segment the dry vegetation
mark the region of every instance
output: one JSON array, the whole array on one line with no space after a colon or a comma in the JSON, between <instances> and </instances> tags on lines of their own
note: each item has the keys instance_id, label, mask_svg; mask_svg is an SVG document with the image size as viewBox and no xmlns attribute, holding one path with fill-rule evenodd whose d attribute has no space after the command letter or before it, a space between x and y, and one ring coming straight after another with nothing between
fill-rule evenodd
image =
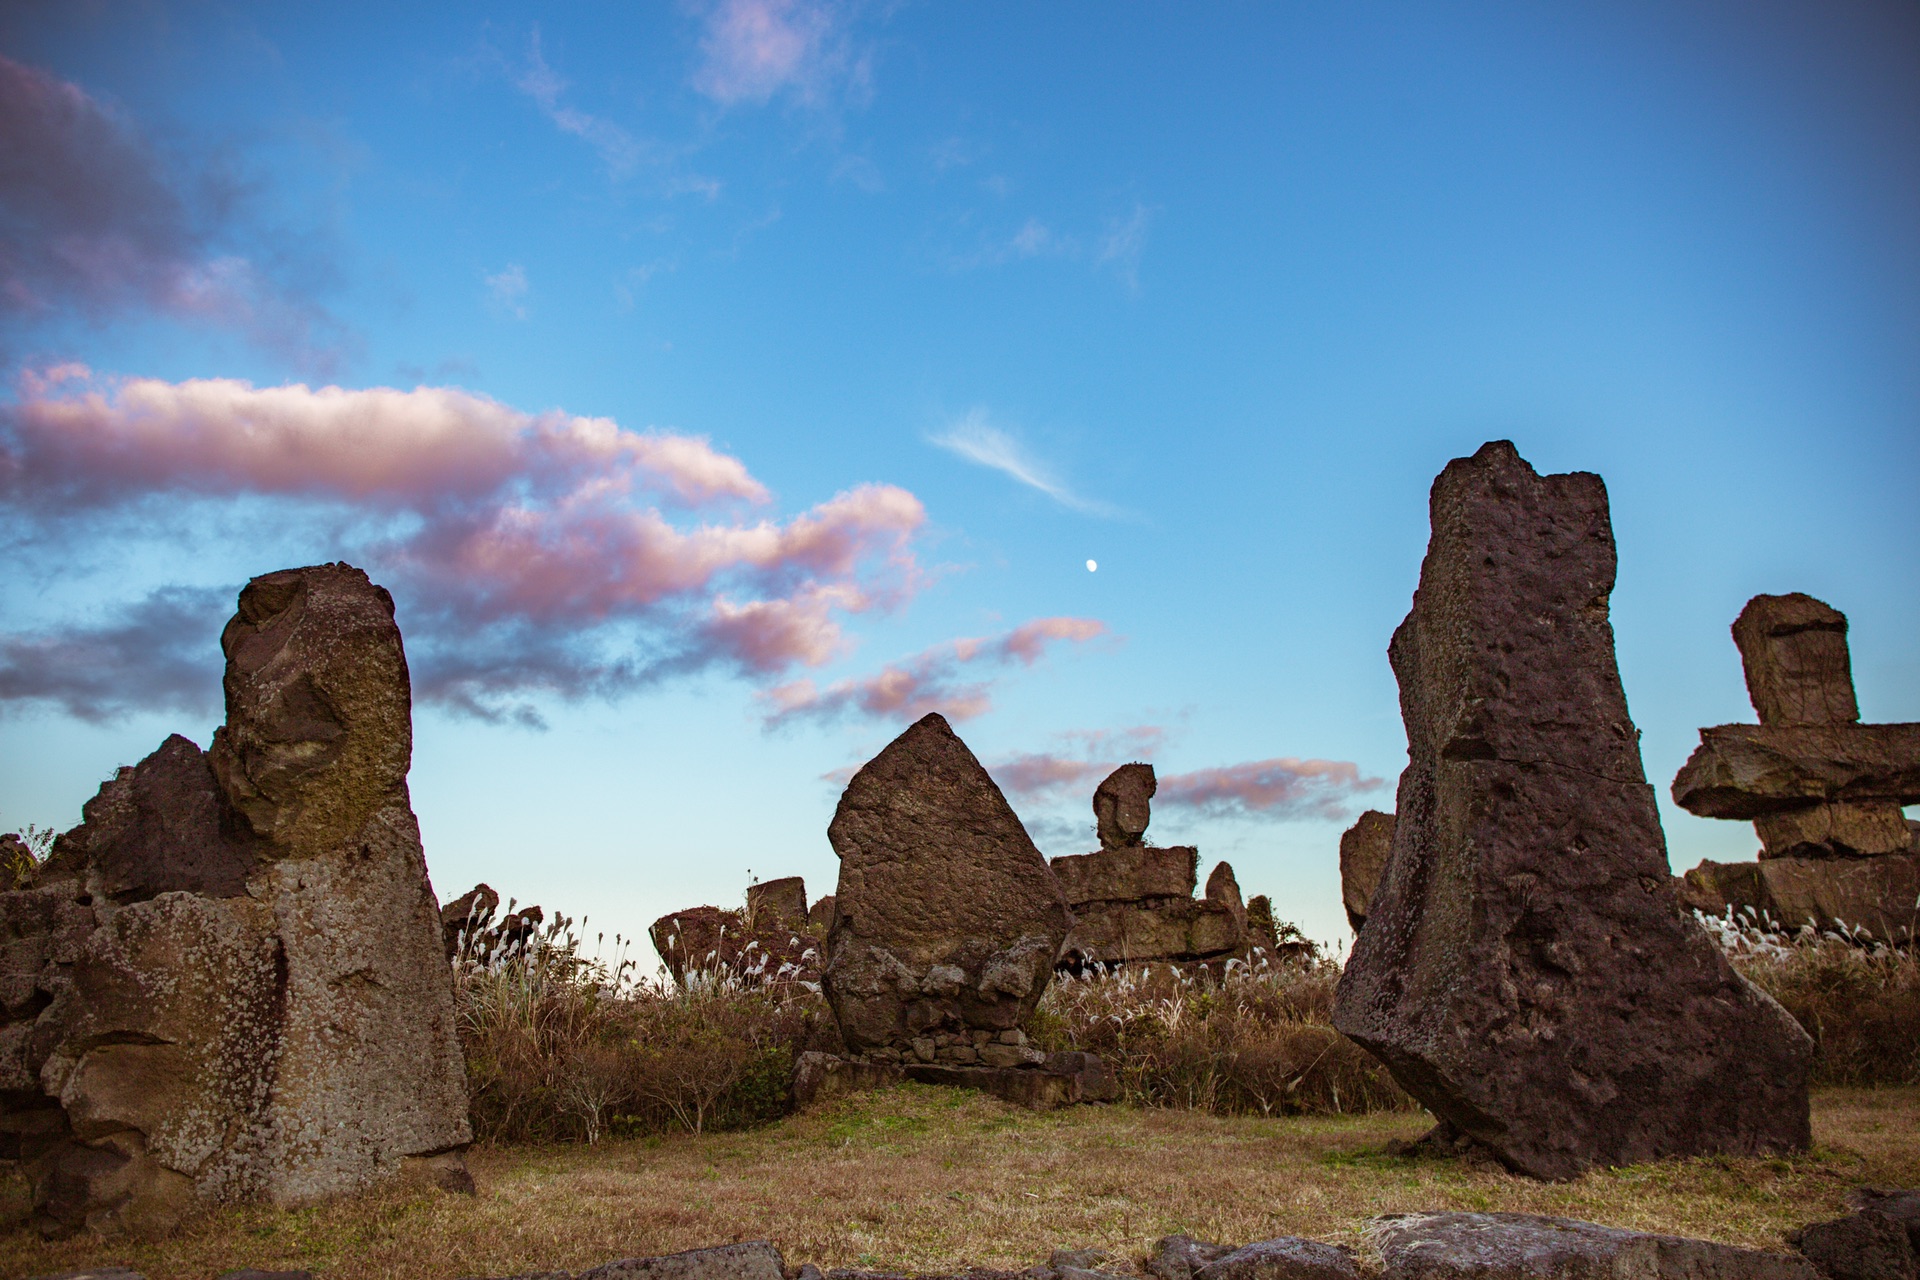
<instances>
[{"instance_id":1,"label":"dry vegetation","mask_svg":"<svg viewBox=\"0 0 1920 1280\"><path fill-rule=\"evenodd\" d=\"M462 961L458 979L460 1026L473 1086L475 1199L407 1185L292 1212L250 1206L210 1212L162 1243L40 1242L17 1224L27 1205L17 1177L1 1193L0 1276L119 1262L153 1277L202 1277L240 1266L310 1269L325 1276L419 1278L509 1274L758 1237L772 1238L795 1263L928 1270L1025 1266L1059 1245L1097 1245L1136 1263L1157 1236L1177 1230L1235 1243L1290 1232L1351 1243L1373 1213L1440 1208L1535 1210L1772 1248L1788 1228L1841 1211L1844 1191L1864 1183L1920 1186L1920 1041L1920 963L1914 955L1807 935L1793 940L1721 923L1716 932L1742 971L1781 1000L1817 1036L1823 1084L1909 1086L1823 1089L1814 1102L1816 1150L1800 1158L1675 1160L1544 1185L1467 1163L1385 1155L1387 1141L1417 1137L1430 1123L1371 1061L1328 1025L1338 967L1324 961L1234 969L1224 975L1122 972L1059 982L1029 1027L1040 1044L1098 1050L1116 1064L1129 1104L1033 1115L974 1094L909 1086L792 1116L786 1082L794 1054L834 1035L819 992L788 973L704 973L686 991L634 977L632 961L587 959L564 917L523 945Z\"/></svg>"},{"instance_id":2,"label":"dry vegetation","mask_svg":"<svg viewBox=\"0 0 1920 1280\"><path fill-rule=\"evenodd\" d=\"M974 1094L907 1086L795 1116L756 1131L477 1148L471 1158L480 1193L472 1199L407 1187L288 1213L253 1207L216 1211L156 1245L43 1244L24 1233L0 1234L0 1275L17 1276L117 1261L159 1280L201 1280L229 1267L307 1268L328 1277L423 1280L589 1266L610 1259L764 1236L795 1262L950 1271L968 1264L1021 1268L1060 1244L1100 1246L1136 1263L1158 1236L1174 1230L1235 1243L1289 1232L1354 1244L1360 1222L1373 1213L1439 1208L1533 1210L1777 1249L1787 1228L1843 1211L1843 1192L1859 1184L1920 1185L1920 1089L1823 1090L1814 1101L1815 1151L1792 1159L1689 1159L1590 1174L1569 1184L1543 1184L1464 1163L1384 1155L1387 1139L1416 1137L1429 1121L1417 1111L1360 1116L1222 1117L1163 1109L1088 1107L1035 1115Z\"/></svg>"}]
</instances>

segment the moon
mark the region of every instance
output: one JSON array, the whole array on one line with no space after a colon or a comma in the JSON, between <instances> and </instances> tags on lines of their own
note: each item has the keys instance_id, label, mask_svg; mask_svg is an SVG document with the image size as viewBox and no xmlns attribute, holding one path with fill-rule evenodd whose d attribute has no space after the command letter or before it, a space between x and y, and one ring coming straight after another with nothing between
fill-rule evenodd
<instances>
[{"instance_id":1,"label":"moon","mask_svg":"<svg viewBox=\"0 0 1920 1280\"><path fill-rule=\"evenodd\" d=\"M1098 566L1096 561L1092 559L1087 559L1086 564L1087 572L1092 573L1097 571Z\"/></svg>"}]
</instances>

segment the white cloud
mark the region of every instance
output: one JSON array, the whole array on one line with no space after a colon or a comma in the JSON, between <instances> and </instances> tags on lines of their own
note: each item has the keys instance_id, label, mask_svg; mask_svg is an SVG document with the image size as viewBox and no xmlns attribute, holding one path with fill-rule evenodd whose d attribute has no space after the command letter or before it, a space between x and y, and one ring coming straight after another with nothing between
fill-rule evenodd
<instances>
[{"instance_id":1,"label":"white cloud","mask_svg":"<svg viewBox=\"0 0 1920 1280\"><path fill-rule=\"evenodd\" d=\"M495 306L519 321L529 318L525 301L529 292L529 284L523 267L516 263L508 265L498 273L485 276L484 279Z\"/></svg>"},{"instance_id":2,"label":"white cloud","mask_svg":"<svg viewBox=\"0 0 1920 1280\"><path fill-rule=\"evenodd\" d=\"M1148 229L1155 211L1137 201L1127 217L1109 219L1098 242L1095 254L1095 265L1111 266L1129 289L1138 290L1138 266L1146 241Z\"/></svg>"},{"instance_id":3,"label":"white cloud","mask_svg":"<svg viewBox=\"0 0 1920 1280\"><path fill-rule=\"evenodd\" d=\"M569 84L548 65L543 54L538 26L532 30L528 67L515 81L515 86L536 102L556 127L587 142L597 150L613 176L620 177L632 172L644 155L645 147L622 127L607 119L584 112L563 103L560 98Z\"/></svg>"},{"instance_id":4,"label":"white cloud","mask_svg":"<svg viewBox=\"0 0 1920 1280\"><path fill-rule=\"evenodd\" d=\"M1110 516L1116 513L1108 504L1080 497L1055 476L1047 466L1032 456L1017 439L989 422L984 410L976 408L970 411L941 434L929 437L930 443L978 465L999 471L1024 485L1039 491L1064 506L1084 514Z\"/></svg>"}]
</instances>

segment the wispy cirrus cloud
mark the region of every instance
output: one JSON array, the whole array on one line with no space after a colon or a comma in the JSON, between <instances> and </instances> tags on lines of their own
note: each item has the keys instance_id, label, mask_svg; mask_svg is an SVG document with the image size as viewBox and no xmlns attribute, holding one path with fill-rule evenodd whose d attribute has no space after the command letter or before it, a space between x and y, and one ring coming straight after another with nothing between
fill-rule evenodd
<instances>
[{"instance_id":1,"label":"wispy cirrus cloud","mask_svg":"<svg viewBox=\"0 0 1920 1280\"><path fill-rule=\"evenodd\" d=\"M22 376L14 403L0 409L0 493L16 538L75 539L102 512L142 518L190 504L278 503L287 513L322 513L300 554L360 562L396 592L422 698L485 716L519 714L514 700L542 692L573 698L616 694L668 676L720 666L758 683L830 659L844 648L840 618L894 607L921 585L910 543L926 517L916 497L891 485L860 485L783 521L748 514L772 497L740 461L692 435L631 431L608 419L523 411L457 388L258 387L236 380L99 379L71 364ZM108 652L113 636L137 633L149 603L134 602L110 622L0 638L0 698L108 708L79 683L64 693L35 654Z\"/></svg>"},{"instance_id":2,"label":"wispy cirrus cloud","mask_svg":"<svg viewBox=\"0 0 1920 1280\"><path fill-rule=\"evenodd\" d=\"M167 156L129 119L70 82L0 54L0 315L16 326L75 312L99 322L136 310L230 329L304 368L325 373L338 365L354 342L342 324L287 281L280 266L297 258L291 239L249 249L244 242L267 234L243 219L243 184L220 166Z\"/></svg>"},{"instance_id":3,"label":"wispy cirrus cloud","mask_svg":"<svg viewBox=\"0 0 1920 1280\"><path fill-rule=\"evenodd\" d=\"M975 407L943 431L928 437L929 443L977 465L1001 472L1017 482L1044 494L1065 507L1085 514L1110 517L1119 513L1109 504L1084 498L1072 490L1010 433L992 424L984 410Z\"/></svg>"},{"instance_id":4,"label":"wispy cirrus cloud","mask_svg":"<svg viewBox=\"0 0 1920 1280\"><path fill-rule=\"evenodd\" d=\"M700 44L701 60L693 75L694 88L721 105L762 104L783 93L807 105L821 105L838 89L859 97L870 87L870 60L855 50L846 33L846 7L814 0L719 0L706 10Z\"/></svg>"},{"instance_id":5,"label":"wispy cirrus cloud","mask_svg":"<svg viewBox=\"0 0 1920 1280\"><path fill-rule=\"evenodd\" d=\"M526 301L530 288L524 268L520 264L512 263L503 268L500 272L483 276L492 302L500 312L519 320L525 320L529 316Z\"/></svg>"},{"instance_id":6,"label":"wispy cirrus cloud","mask_svg":"<svg viewBox=\"0 0 1920 1280\"><path fill-rule=\"evenodd\" d=\"M613 177L623 177L633 172L650 151L647 145L612 120L580 110L563 101L569 83L548 64L543 51L540 31L537 25L531 31L526 65L514 79L515 87L535 102L556 128L587 143L597 151Z\"/></svg>"},{"instance_id":7,"label":"wispy cirrus cloud","mask_svg":"<svg viewBox=\"0 0 1920 1280\"><path fill-rule=\"evenodd\" d=\"M1058 643L1083 644L1109 634L1105 624L1095 619L1056 617L1033 620L998 636L984 639L964 638L937 645L865 677L841 681L822 688L809 678L771 688L761 695L769 727L804 719L829 721L852 715L907 722L934 711L961 720L976 717L991 708L991 672L1011 666L1032 666Z\"/></svg>"}]
</instances>

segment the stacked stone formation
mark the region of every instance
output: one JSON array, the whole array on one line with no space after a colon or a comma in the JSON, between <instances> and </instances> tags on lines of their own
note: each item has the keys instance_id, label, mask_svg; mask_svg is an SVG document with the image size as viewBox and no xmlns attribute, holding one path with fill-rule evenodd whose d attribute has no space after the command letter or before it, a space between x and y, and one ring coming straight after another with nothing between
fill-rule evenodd
<instances>
[{"instance_id":1,"label":"stacked stone formation","mask_svg":"<svg viewBox=\"0 0 1920 1280\"><path fill-rule=\"evenodd\" d=\"M254 578L223 634L227 717L207 754L179 735L105 784L26 890L0 894L0 1130L30 1176L42 1230L159 1233L200 1205L244 1201L298 1204L371 1185L419 1159L453 1185L465 1177L457 1155L469 1140L466 1091L441 925L405 783L410 757L409 674L389 595L349 565L328 565Z\"/></svg>"},{"instance_id":2,"label":"stacked stone formation","mask_svg":"<svg viewBox=\"0 0 1920 1280\"><path fill-rule=\"evenodd\" d=\"M1920 724L1861 725L1852 681L1845 614L1806 594L1755 596L1731 628L1760 725L1730 725L1701 729L1702 744L1674 778L1675 801L1700 816L1753 821L1761 842L1759 865L1703 863L1686 875L1681 894L1688 904L1711 912L1747 906L1787 926L1849 927L1886 941L1907 940L1913 930L1913 903L1920 894L1920 845L1900 806L1920 801Z\"/></svg>"},{"instance_id":3,"label":"stacked stone formation","mask_svg":"<svg viewBox=\"0 0 1920 1280\"><path fill-rule=\"evenodd\" d=\"M1603 481L1591 474L1540 476L1504 441L1449 464L1432 487L1432 536L1411 611L1389 645L1409 738L1409 765L1400 779L1392 851L1337 991L1334 1026L1380 1058L1399 1083L1438 1117L1517 1171L1546 1178L1677 1155L1804 1150L1809 1140L1807 1081L1812 1041L1785 1011L1736 974L1701 927L1681 912L1668 874L1664 842L1617 669L1606 603L1614 582L1615 554Z\"/></svg>"},{"instance_id":4,"label":"stacked stone formation","mask_svg":"<svg viewBox=\"0 0 1920 1280\"><path fill-rule=\"evenodd\" d=\"M1392 814L1369 810L1362 813L1354 825L1342 834L1339 844L1339 863L1341 876L1343 905L1353 931L1357 935L1364 924L1372 898L1383 876L1393 840L1395 821Z\"/></svg>"},{"instance_id":5,"label":"stacked stone formation","mask_svg":"<svg viewBox=\"0 0 1920 1280\"><path fill-rule=\"evenodd\" d=\"M1050 864L1075 920L1060 962L1063 968L1078 971L1089 966L1149 962L1208 962L1246 954L1250 937L1247 912L1231 867L1222 861L1209 878L1205 897L1195 900L1198 850L1185 846L1162 848L1146 845L1144 838L1150 823L1150 802L1157 785L1152 765L1137 762L1120 766L1094 791L1093 808L1102 849L1093 853L1055 858Z\"/></svg>"},{"instance_id":6,"label":"stacked stone formation","mask_svg":"<svg viewBox=\"0 0 1920 1280\"><path fill-rule=\"evenodd\" d=\"M1019 1029L1045 989L1072 921L1053 875L992 778L940 715L930 714L909 728L858 771L844 792L828 831L841 863L822 985L849 1051L883 1063L922 1062L1015 1066L1042 1062L1046 1056L1026 1045Z\"/></svg>"}]
</instances>

